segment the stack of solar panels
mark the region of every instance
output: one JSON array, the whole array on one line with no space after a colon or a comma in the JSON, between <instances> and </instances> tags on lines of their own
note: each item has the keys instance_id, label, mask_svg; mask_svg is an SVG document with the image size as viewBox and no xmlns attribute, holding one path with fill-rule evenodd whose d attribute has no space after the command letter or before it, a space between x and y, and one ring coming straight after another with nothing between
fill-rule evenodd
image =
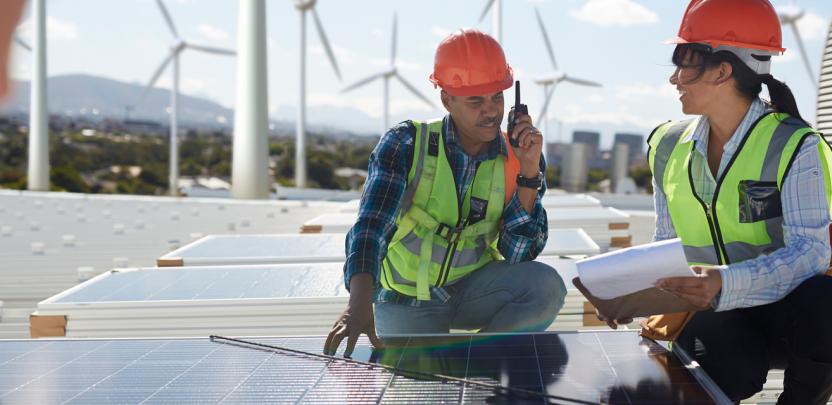
<instances>
[{"instance_id":1,"label":"stack of solar panels","mask_svg":"<svg viewBox=\"0 0 832 405\"><path fill-rule=\"evenodd\" d=\"M347 294L343 289L342 263L306 263L302 264L272 264L225 266L202 266L128 269L111 271L41 302L30 319L31 337L56 336L85 337L198 336L214 333L241 335L286 335L327 333L334 319L345 309ZM597 323L586 322L588 315L594 316L586 307L584 299L570 282L576 275L575 260L549 256L537 259L557 269L568 289L565 305L550 330L573 330L597 327Z\"/></svg>"},{"instance_id":2,"label":"stack of solar panels","mask_svg":"<svg viewBox=\"0 0 832 405\"><path fill-rule=\"evenodd\" d=\"M598 244L602 252L614 248L629 247L632 240L629 230L629 215L622 211L613 208L596 206L598 207L572 207L547 210L550 229L577 228L583 228L593 241ZM301 233L346 233L355 224L357 213L326 213L304 222L301 228Z\"/></svg>"},{"instance_id":3,"label":"stack of solar panels","mask_svg":"<svg viewBox=\"0 0 832 405\"><path fill-rule=\"evenodd\" d=\"M564 208L547 210L549 229L576 228L581 228L588 234L590 238L598 244L603 253L612 248L630 247L632 239L629 228L629 214L614 208L606 207L582 207L580 208Z\"/></svg>"},{"instance_id":4,"label":"stack of solar panels","mask_svg":"<svg viewBox=\"0 0 832 405\"><path fill-rule=\"evenodd\" d=\"M820 68L820 72L818 88L817 110L816 115L817 123L816 128L826 136L827 141L832 142L832 23L830 23L829 31Z\"/></svg>"},{"instance_id":5,"label":"stack of solar panels","mask_svg":"<svg viewBox=\"0 0 832 405\"><path fill-rule=\"evenodd\" d=\"M111 271L39 303L38 309L30 319L32 337L50 336L95 337L191 336L205 336L210 334L267 335L319 334L327 332L336 316L346 307L347 295L343 288L342 265L337 263L233 266L205 266L174 268L142 268Z\"/></svg>"},{"instance_id":6,"label":"stack of solar panels","mask_svg":"<svg viewBox=\"0 0 832 405\"><path fill-rule=\"evenodd\" d=\"M157 265L161 267L203 265L225 265L338 262L342 263L346 260L345 253L345 234L275 234L273 235L209 235L180 248L157 259ZM540 256L591 256L599 253L600 249L582 229L555 229L550 231L547 243Z\"/></svg>"},{"instance_id":7,"label":"stack of solar panels","mask_svg":"<svg viewBox=\"0 0 832 405\"><path fill-rule=\"evenodd\" d=\"M259 235L209 235L158 258L157 267L208 265L222 265L316 263L343 263L345 259L345 234L261 234Z\"/></svg>"}]
</instances>

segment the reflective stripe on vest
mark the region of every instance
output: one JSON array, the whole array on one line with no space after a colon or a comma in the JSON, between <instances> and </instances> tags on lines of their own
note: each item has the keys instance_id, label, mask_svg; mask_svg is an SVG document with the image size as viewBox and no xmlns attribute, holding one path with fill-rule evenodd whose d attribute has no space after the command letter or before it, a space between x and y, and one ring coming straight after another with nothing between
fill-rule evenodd
<instances>
[{"instance_id":1,"label":"reflective stripe on vest","mask_svg":"<svg viewBox=\"0 0 832 405\"><path fill-rule=\"evenodd\" d=\"M388 247L387 254L383 261L381 282L383 287L422 300L430 300L430 287L447 285L492 261L500 258L496 245L504 205L514 192L514 188L507 191L507 185L515 185L506 180L508 162L500 157L480 163L472 184L459 204L453 175L444 150L443 120L437 120L427 124L414 122L416 133L413 164L408 174L408 183L397 219L397 229ZM468 224L472 197L484 202L485 216L474 224ZM512 154L508 159L514 159L513 166L519 168L519 164Z\"/></svg>"},{"instance_id":2,"label":"reflective stripe on vest","mask_svg":"<svg viewBox=\"0 0 832 405\"><path fill-rule=\"evenodd\" d=\"M649 145L648 160L658 187L665 193L674 227L682 241L688 261L692 264L725 264L747 260L769 253L785 245L783 234L779 191L793 161L806 137L817 135L802 122L785 114L769 113L760 118L745 136L718 182L711 205L701 201L694 191L691 163L696 143L688 136L696 127L698 120L664 124L657 128L648 140ZM832 164L832 150L821 137L818 150L826 181L827 200L832 196L829 168ZM740 187L761 187L772 192L770 199L763 201L744 197ZM765 203L774 214L768 214L763 218L754 218L753 208L758 207Z\"/></svg>"}]
</instances>

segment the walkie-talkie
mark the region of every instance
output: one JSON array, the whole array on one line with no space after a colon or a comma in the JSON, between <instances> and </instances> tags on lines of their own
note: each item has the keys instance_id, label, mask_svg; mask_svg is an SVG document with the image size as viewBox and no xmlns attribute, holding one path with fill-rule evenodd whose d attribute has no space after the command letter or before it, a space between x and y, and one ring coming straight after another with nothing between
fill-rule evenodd
<instances>
[{"instance_id":1,"label":"walkie-talkie","mask_svg":"<svg viewBox=\"0 0 832 405\"><path fill-rule=\"evenodd\" d=\"M512 134L515 124L515 119L523 115L528 115L528 108L526 104L521 104L520 89L520 81L515 81L515 105L509 110L507 128L510 144L514 147L519 147L519 139L512 138Z\"/></svg>"}]
</instances>

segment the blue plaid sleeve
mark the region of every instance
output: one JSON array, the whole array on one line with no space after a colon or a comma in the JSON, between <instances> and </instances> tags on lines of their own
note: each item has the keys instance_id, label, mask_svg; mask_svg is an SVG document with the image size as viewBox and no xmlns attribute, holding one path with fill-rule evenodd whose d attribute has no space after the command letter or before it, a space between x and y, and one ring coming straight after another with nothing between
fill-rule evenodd
<instances>
[{"instance_id":1,"label":"blue plaid sleeve","mask_svg":"<svg viewBox=\"0 0 832 405\"><path fill-rule=\"evenodd\" d=\"M408 171L411 164L415 129L411 122L403 122L392 128L382 137L370 156L368 168L368 176L364 186L357 220L348 233L345 241L346 257L344 268L344 278L345 286L349 291L349 282L352 276L358 273L371 273L377 286L381 261L386 255L389 242L397 229L395 217L406 188Z\"/></svg>"},{"instance_id":2,"label":"blue plaid sleeve","mask_svg":"<svg viewBox=\"0 0 832 405\"><path fill-rule=\"evenodd\" d=\"M546 185L544 181L543 187L539 190L531 213L526 212L519 200L516 191L503 213L504 223L499 235L498 249L505 259L510 263L534 260L544 248L548 237L548 225L546 212L542 205L542 198L546 190ZM540 158L540 170L545 174L546 166L543 157Z\"/></svg>"}]
</instances>

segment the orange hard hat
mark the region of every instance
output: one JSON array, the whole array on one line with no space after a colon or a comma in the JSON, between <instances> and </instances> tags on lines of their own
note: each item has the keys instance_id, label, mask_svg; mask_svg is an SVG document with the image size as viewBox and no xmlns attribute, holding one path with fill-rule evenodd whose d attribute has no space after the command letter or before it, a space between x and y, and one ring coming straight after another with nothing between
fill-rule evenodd
<instances>
[{"instance_id":1,"label":"orange hard hat","mask_svg":"<svg viewBox=\"0 0 832 405\"><path fill-rule=\"evenodd\" d=\"M768 0L692 0L688 5L679 29L678 36L667 42L678 44L697 43L711 45L714 49L720 45L782 53L785 49L782 46L781 27L779 18L775 10Z\"/></svg>"},{"instance_id":2,"label":"orange hard hat","mask_svg":"<svg viewBox=\"0 0 832 405\"><path fill-rule=\"evenodd\" d=\"M499 92L513 86L513 71L506 61L504 53L499 43L492 37L480 31L473 29L460 29L446 38L438 45L435 56L434 71L430 76L429 81L454 96L473 96Z\"/></svg>"}]
</instances>

